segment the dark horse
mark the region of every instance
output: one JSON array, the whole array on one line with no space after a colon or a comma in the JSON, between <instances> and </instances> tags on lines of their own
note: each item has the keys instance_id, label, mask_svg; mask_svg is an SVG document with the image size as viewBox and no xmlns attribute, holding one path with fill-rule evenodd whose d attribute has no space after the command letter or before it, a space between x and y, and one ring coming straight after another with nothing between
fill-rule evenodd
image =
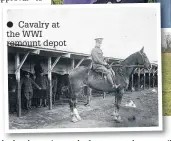
<instances>
[{"instance_id":1,"label":"dark horse","mask_svg":"<svg viewBox=\"0 0 171 141\"><path fill-rule=\"evenodd\" d=\"M129 84L129 79L135 67L129 67L127 66L134 65L143 65L145 69L146 68L149 68L151 65L145 53L144 52L144 46L141 50L133 54L128 57L123 61L119 64L123 67L117 68L113 68L116 74L116 75L115 79L116 83L121 84L118 89L112 89L111 85L108 82L101 74L95 72L88 67L81 66L72 70L69 75L70 86L71 90L70 97L70 106L72 118L72 122L76 122L82 119L81 118L76 107L77 102L77 98L79 94L82 94L82 90L84 86L87 86L93 89L99 90L104 92L115 93L115 98L114 111L113 116L114 114L114 120L120 122L121 120L121 116L119 115L119 111L123 95Z\"/></svg>"}]
</instances>

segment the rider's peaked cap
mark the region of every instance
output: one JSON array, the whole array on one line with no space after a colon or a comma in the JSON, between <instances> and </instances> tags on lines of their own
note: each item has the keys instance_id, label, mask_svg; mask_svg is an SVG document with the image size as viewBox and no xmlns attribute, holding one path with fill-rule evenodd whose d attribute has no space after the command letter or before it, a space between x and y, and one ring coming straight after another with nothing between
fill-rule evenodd
<instances>
[{"instance_id":1,"label":"rider's peaked cap","mask_svg":"<svg viewBox=\"0 0 171 141\"><path fill-rule=\"evenodd\" d=\"M102 42L103 38L95 38L95 41L98 42Z\"/></svg>"}]
</instances>

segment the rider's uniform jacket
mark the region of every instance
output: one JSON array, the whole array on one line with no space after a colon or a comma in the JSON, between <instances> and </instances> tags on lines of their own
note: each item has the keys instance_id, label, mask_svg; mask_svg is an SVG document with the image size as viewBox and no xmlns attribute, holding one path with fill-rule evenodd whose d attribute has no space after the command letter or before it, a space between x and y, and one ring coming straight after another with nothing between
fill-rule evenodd
<instances>
[{"instance_id":1,"label":"rider's uniform jacket","mask_svg":"<svg viewBox=\"0 0 171 141\"><path fill-rule=\"evenodd\" d=\"M98 47L94 47L92 50L91 55L92 59L92 63L93 69L95 69L100 66L104 66L105 64L105 63L102 50Z\"/></svg>"}]
</instances>

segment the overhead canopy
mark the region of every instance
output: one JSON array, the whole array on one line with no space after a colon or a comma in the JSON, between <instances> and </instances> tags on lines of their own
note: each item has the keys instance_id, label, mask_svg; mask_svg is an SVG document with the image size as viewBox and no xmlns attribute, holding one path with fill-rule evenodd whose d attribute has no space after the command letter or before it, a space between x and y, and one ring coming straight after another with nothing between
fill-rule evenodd
<instances>
[{"instance_id":1,"label":"overhead canopy","mask_svg":"<svg viewBox=\"0 0 171 141\"><path fill-rule=\"evenodd\" d=\"M35 47L19 46L8 46L8 52L11 53L19 53L24 54L29 51L33 54L31 55L37 55L37 54L41 56L50 57L48 56L53 57L57 57L61 55L65 58L76 59L82 59L84 57L86 58L84 59L91 60L90 54L77 53L73 52L69 52L60 50L52 49L47 49L39 47ZM110 61L120 61L123 59L109 57L105 57Z\"/></svg>"}]
</instances>

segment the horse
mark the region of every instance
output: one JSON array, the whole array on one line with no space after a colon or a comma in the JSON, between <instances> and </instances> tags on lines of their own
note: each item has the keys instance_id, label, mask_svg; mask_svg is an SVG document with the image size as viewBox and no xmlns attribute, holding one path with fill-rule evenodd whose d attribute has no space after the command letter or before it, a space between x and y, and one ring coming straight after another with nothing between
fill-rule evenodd
<instances>
[{"instance_id":1,"label":"horse","mask_svg":"<svg viewBox=\"0 0 171 141\"><path fill-rule=\"evenodd\" d=\"M117 67L112 68L115 72L115 82L121 86L117 87L119 88L113 89L106 79L102 75L97 72L96 72L89 67L83 66L78 67L72 70L69 74L70 99L69 106L70 104L71 116L71 120L72 122L76 122L81 120L81 118L78 111L76 107L77 103L77 98L79 94L82 94L82 88L86 86L92 89L98 90L103 92L114 93L115 93L115 100L113 116L115 121L119 122L123 121L119 113L120 108L123 95L128 88L129 83L129 79L133 72L137 64L138 65L143 65L144 68L150 68L151 66L150 62L147 56L144 52L144 47L139 51L135 53L134 53L121 62L120 63L121 67L117 68ZM135 67L129 67L127 66L134 65Z\"/></svg>"}]
</instances>

